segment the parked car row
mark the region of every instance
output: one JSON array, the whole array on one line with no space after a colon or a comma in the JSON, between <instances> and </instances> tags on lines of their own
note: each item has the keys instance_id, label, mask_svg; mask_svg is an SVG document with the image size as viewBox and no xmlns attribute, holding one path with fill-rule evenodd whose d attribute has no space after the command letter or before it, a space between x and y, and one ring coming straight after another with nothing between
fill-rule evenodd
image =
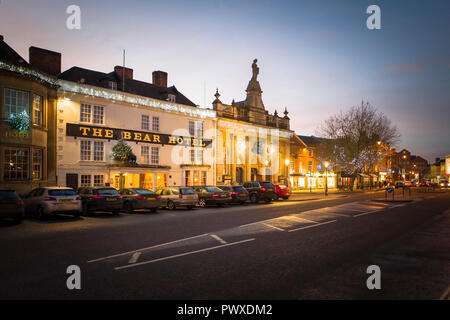
<instances>
[{"instance_id":1,"label":"parked car row","mask_svg":"<svg viewBox=\"0 0 450 320\"><path fill-rule=\"evenodd\" d=\"M270 182L252 181L239 185L207 186L181 187L166 187L159 189L155 192L144 188L128 188L118 191L111 187L81 187L77 191L67 187L42 187L34 189L21 197L12 190L0 190L0 217L13 218L16 223L20 223L26 214L33 215L39 218L60 213L68 213L76 217L83 215L92 215L99 211L106 211L118 216L120 211L131 213L138 209L147 209L154 213L160 206L172 210L181 207L191 209L196 206L203 207L214 205L219 207L229 204L244 204L249 201L255 203L260 201L269 202L280 199L288 199L290 195L290 189L283 185L275 185Z\"/></svg>"}]
</instances>

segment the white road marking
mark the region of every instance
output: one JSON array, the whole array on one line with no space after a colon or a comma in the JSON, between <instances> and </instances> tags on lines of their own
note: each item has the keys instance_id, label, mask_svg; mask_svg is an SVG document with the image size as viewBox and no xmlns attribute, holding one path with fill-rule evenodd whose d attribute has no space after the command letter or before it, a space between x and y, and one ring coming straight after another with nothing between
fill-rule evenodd
<instances>
[{"instance_id":1,"label":"white road marking","mask_svg":"<svg viewBox=\"0 0 450 320\"><path fill-rule=\"evenodd\" d=\"M374 211L363 212L365 213L358 214L352 217L357 217L365 215L372 213L378 212L382 210L372 210Z\"/></svg>"},{"instance_id":2,"label":"white road marking","mask_svg":"<svg viewBox=\"0 0 450 320\"><path fill-rule=\"evenodd\" d=\"M209 251L217 249L235 245L255 240L255 238L250 238L252 239L248 239L231 243L229 243L217 246L207 248L188 252L156 259L142 262L133 264L131 265L126 265L114 268L115 270L119 270L138 266L167 260L176 258L193 254L203 252Z\"/></svg>"},{"instance_id":3,"label":"white road marking","mask_svg":"<svg viewBox=\"0 0 450 320\"><path fill-rule=\"evenodd\" d=\"M141 251L147 250L172 244L179 242L196 238L203 237L209 235L206 233L204 234L203 234L187 238L177 240L152 246L121 253L119 254L108 256L96 259L90 260L89 259L88 263L96 262L113 258L126 255L132 254L136 252Z\"/></svg>"},{"instance_id":4,"label":"white road marking","mask_svg":"<svg viewBox=\"0 0 450 320\"><path fill-rule=\"evenodd\" d=\"M210 234L210 236L218 241L223 244L227 244L227 242L218 236L214 234Z\"/></svg>"},{"instance_id":5,"label":"white road marking","mask_svg":"<svg viewBox=\"0 0 450 320\"><path fill-rule=\"evenodd\" d=\"M275 229L279 231L286 231L283 229L278 227L262 222L261 223L261 224L271 228Z\"/></svg>"},{"instance_id":6,"label":"white road marking","mask_svg":"<svg viewBox=\"0 0 450 320\"><path fill-rule=\"evenodd\" d=\"M325 212L325 211L322 213L329 214L338 216L347 217L345 218L350 218L351 216L352 215L341 214L343 213L338 213L331 211L329 211ZM359 212L361 212L360 210Z\"/></svg>"},{"instance_id":7,"label":"white road marking","mask_svg":"<svg viewBox=\"0 0 450 320\"><path fill-rule=\"evenodd\" d=\"M320 223L315 221L314 221L300 217L293 215L291 216L290 217L300 220L306 221L312 223L316 223L314 224Z\"/></svg>"},{"instance_id":8,"label":"white road marking","mask_svg":"<svg viewBox=\"0 0 450 320\"><path fill-rule=\"evenodd\" d=\"M307 226L295 229L290 230L287 232L292 232L301 230L310 228L331 223L338 221L336 220L332 220L330 221L325 222L321 223L318 223L314 225Z\"/></svg>"},{"instance_id":9,"label":"white road marking","mask_svg":"<svg viewBox=\"0 0 450 320\"><path fill-rule=\"evenodd\" d=\"M142 253L140 252L135 252L130 259L128 263L131 264L132 264L136 263L139 257Z\"/></svg>"}]
</instances>

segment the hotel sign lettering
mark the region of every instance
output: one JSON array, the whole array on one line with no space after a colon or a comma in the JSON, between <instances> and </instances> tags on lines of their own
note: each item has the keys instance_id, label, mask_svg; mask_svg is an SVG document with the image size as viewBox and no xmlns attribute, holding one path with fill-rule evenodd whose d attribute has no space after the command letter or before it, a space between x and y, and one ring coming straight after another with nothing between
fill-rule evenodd
<instances>
[{"instance_id":1,"label":"hotel sign lettering","mask_svg":"<svg viewBox=\"0 0 450 320\"><path fill-rule=\"evenodd\" d=\"M207 148L212 146L212 139L207 139L182 136L147 132L122 129L93 126L84 125L67 123L66 126L66 135L76 137L100 139L117 140L123 139L125 141L148 143L164 145L175 145L195 147L202 147Z\"/></svg>"}]
</instances>

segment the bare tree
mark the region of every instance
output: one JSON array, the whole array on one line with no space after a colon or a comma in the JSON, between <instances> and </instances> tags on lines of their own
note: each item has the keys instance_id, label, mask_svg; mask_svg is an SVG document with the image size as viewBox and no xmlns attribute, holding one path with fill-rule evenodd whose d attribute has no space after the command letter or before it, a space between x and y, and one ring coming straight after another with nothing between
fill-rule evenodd
<instances>
[{"instance_id":1,"label":"bare tree","mask_svg":"<svg viewBox=\"0 0 450 320\"><path fill-rule=\"evenodd\" d=\"M379 150L378 141L391 145L397 143L400 136L396 127L389 118L382 113L377 111L369 102L362 101L361 106L355 106L344 112L331 116L319 127L318 132L320 136L326 138L318 149L318 156L320 160L329 162L332 167L336 170L343 171L351 176L351 189L358 174L368 172L373 165L382 155Z\"/></svg>"}]
</instances>

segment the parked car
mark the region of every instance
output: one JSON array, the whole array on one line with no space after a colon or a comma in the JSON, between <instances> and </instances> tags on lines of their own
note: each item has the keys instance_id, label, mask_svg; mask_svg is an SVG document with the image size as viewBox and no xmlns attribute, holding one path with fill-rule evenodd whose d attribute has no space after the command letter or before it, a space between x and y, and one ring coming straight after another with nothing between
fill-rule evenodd
<instances>
[{"instance_id":1,"label":"parked car","mask_svg":"<svg viewBox=\"0 0 450 320\"><path fill-rule=\"evenodd\" d=\"M285 200L286 200L290 197L291 193L290 188L289 188L285 185L278 184L274 184L275 188L275 194L276 192L275 199L275 200L279 200L277 199L281 198Z\"/></svg>"},{"instance_id":2,"label":"parked car","mask_svg":"<svg viewBox=\"0 0 450 320\"><path fill-rule=\"evenodd\" d=\"M271 182L261 181L250 181L243 184L244 188L249 192L249 198L252 203L256 203L260 201L264 201L268 203L275 199L275 186Z\"/></svg>"},{"instance_id":3,"label":"parked car","mask_svg":"<svg viewBox=\"0 0 450 320\"><path fill-rule=\"evenodd\" d=\"M234 186L228 185L223 185L221 186L216 186L219 188L224 191L229 193L231 195L231 199L230 203L234 203L245 204L249 199L249 193L243 186L239 185L232 185Z\"/></svg>"},{"instance_id":4,"label":"parked car","mask_svg":"<svg viewBox=\"0 0 450 320\"><path fill-rule=\"evenodd\" d=\"M115 215L118 215L120 210L123 208L123 201L122 197L117 190L111 187L82 187L77 190L82 200L83 215L87 215L94 214L98 211L105 211L110 212Z\"/></svg>"},{"instance_id":5,"label":"parked car","mask_svg":"<svg viewBox=\"0 0 450 320\"><path fill-rule=\"evenodd\" d=\"M166 207L170 210L174 210L177 207L185 207L190 210L196 205L198 201L198 197L196 192L192 188L188 187L166 187L156 191L157 195L161 196L161 206Z\"/></svg>"},{"instance_id":6,"label":"parked car","mask_svg":"<svg viewBox=\"0 0 450 320\"><path fill-rule=\"evenodd\" d=\"M18 224L22 222L24 214L25 214L24 201L18 196L14 190L0 190L0 218L12 218L14 222Z\"/></svg>"},{"instance_id":7,"label":"parked car","mask_svg":"<svg viewBox=\"0 0 450 320\"><path fill-rule=\"evenodd\" d=\"M215 205L219 207L231 202L231 195L227 192L217 187L211 186L194 186L193 189L197 193L198 197L198 204L200 207L204 207L208 205Z\"/></svg>"},{"instance_id":8,"label":"parked car","mask_svg":"<svg viewBox=\"0 0 450 320\"><path fill-rule=\"evenodd\" d=\"M404 183L400 181L397 181L395 184L395 188L403 188L404 187Z\"/></svg>"},{"instance_id":9,"label":"parked car","mask_svg":"<svg viewBox=\"0 0 450 320\"><path fill-rule=\"evenodd\" d=\"M126 212L131 213L136 209L150 209L151 212L156 212L161 205L161 196L150 190L143 188L128 188L122 190L119 192L122 196L123 200L123 208Z\"/></svg>"},{"instance_id":10,"label":"parked car","mask_svg":"<svg viewBox=\"0 0 450 320\"><path fill-rule=\"evenodd\" d=\"M61 213L71 213L75 217L79 217L82 210L81 198L72 188L64 187L41 187L33 190L23 198L25 207L26 214L33 214L42 219L46 215L53 214L53 215Z\"/></svg>"}]
</instances>

